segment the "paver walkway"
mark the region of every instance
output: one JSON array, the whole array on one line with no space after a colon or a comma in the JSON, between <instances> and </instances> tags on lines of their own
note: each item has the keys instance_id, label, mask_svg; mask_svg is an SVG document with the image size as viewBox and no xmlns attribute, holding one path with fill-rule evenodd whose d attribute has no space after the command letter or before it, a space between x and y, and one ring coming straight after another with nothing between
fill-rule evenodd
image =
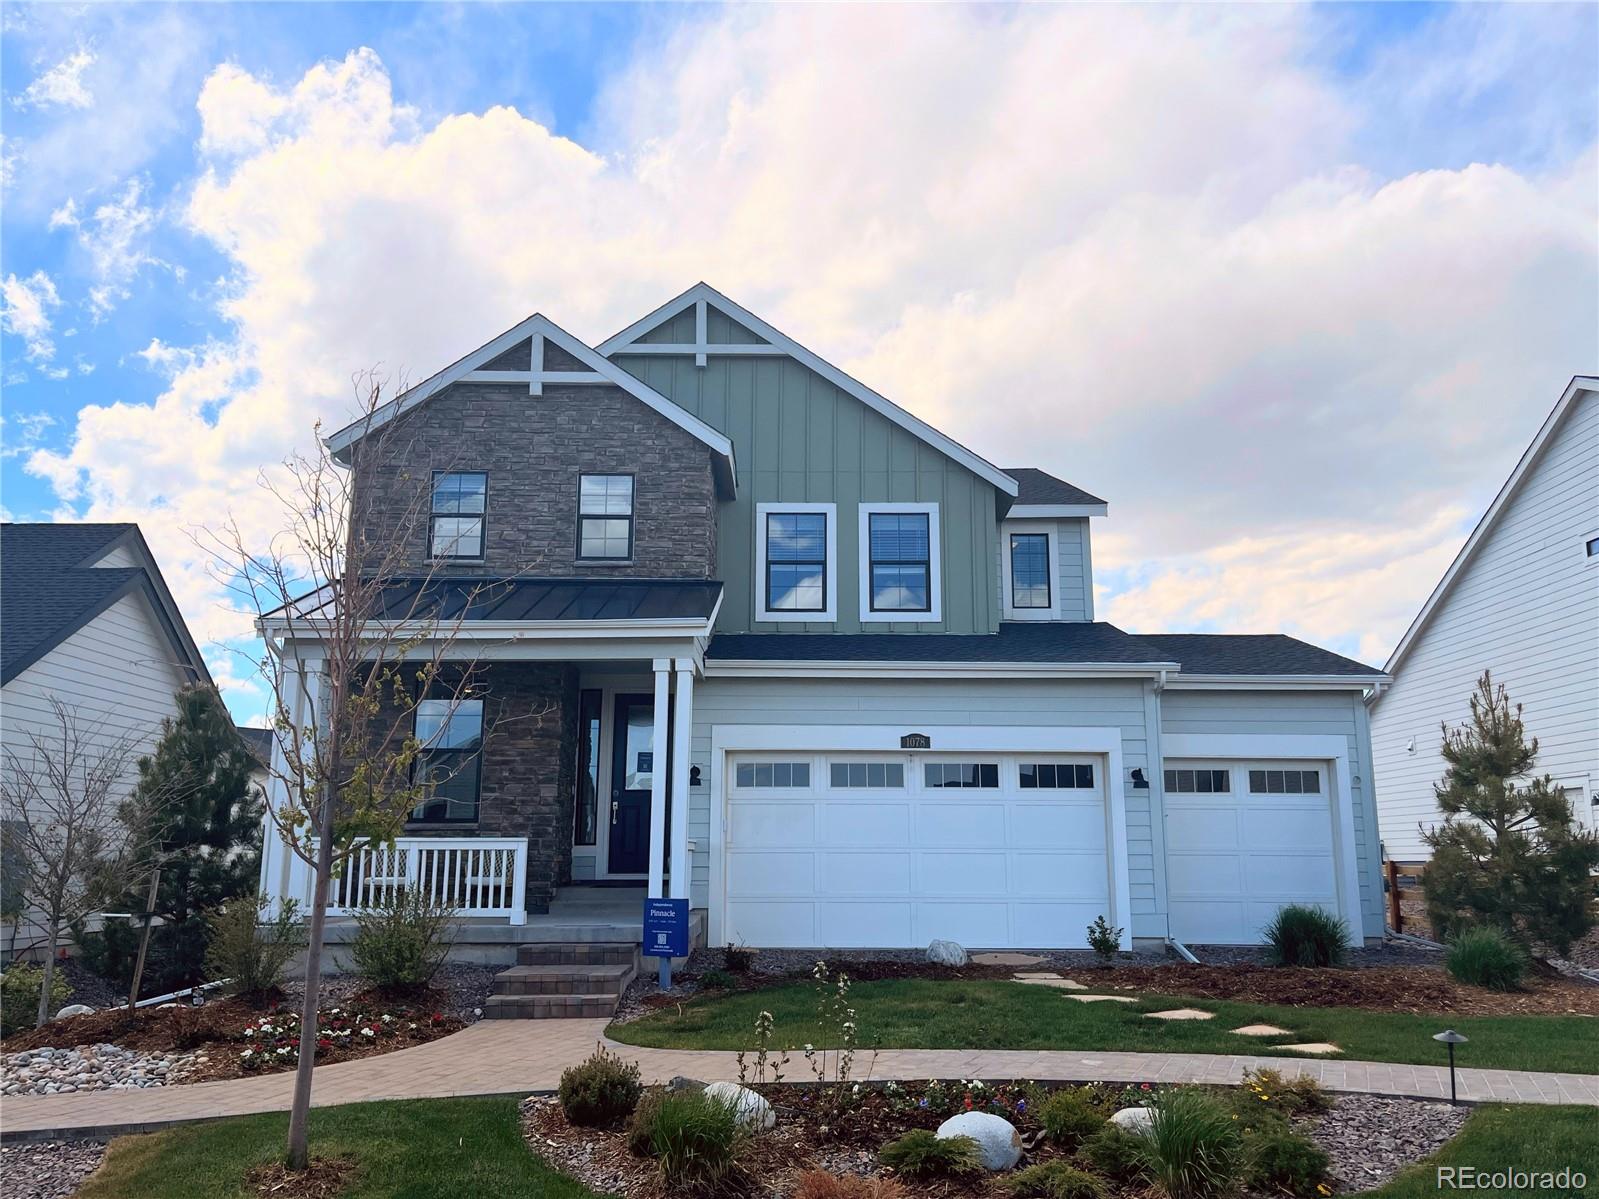
<instances>
[{"instance_id":1,"label":"paver walkway","mask_svg":"<svg viewBox=\"0 0 1599 1199\"><path fill-rule=\"evenodd\" d=\"M528 1021L487 1021L428 1044L371 1058L317 1067L312 1101L319 1106L378 1100L520 1093L554 1090L564 1068L587 1057L604 1038L605 1019ZM1406 1096L1448 1098L1448 1071L1441 1067L1345 1061L1319 1061L1245 1055L1151 1054L1102 1051L884 1050L871 1069L872 1079L962 1078L1236 1084L1248 1069L1264 1066L1314 1077L1329 1089ZM290 1107L292 1072L260 1077L140 1090L6 1097L0 1103L0 1137L8 1141L60 1136L85 1137L154 1129L168 1124L282 1110ZM1461 1099L1599 1105L1599 1076L1476 1069L1459 1070ZM662 1081L678 1074L709 1081L737 1079L737 1063L731 1052L650 1049L605 1042L640 1065L646 1081ZM857 1074L864 1074L869 1054L857 1058Z\"/></svg>"}]
</instances>

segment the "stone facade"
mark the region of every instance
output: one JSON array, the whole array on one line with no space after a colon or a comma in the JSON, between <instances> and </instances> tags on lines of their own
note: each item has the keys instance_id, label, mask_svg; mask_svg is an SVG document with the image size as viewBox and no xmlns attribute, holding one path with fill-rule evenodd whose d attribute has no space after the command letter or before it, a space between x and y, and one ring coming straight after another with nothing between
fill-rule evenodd
<instances>
[{"instance_id":1,"label":"stone facade","mask_svg":"<svg viewBox=\"0 0 1599 1199\"><path fill-rule=\"evenodd\" d=\"M717 502L710 451L703 443L618 387L608 385L550 385L542 396L530 396L521 385L457 384L435 395L354 450L355 510L367 538L377 546L399 539L408 546L399 569L450 575L490 576L712 578L716 573ZM428 560L429 498L432 471L483 471L488 473L484 560L431 566ZM634 557L627 563L579 561L576 554L579 477L584 472L634 475Z\"/></svg>"}]
</instances>

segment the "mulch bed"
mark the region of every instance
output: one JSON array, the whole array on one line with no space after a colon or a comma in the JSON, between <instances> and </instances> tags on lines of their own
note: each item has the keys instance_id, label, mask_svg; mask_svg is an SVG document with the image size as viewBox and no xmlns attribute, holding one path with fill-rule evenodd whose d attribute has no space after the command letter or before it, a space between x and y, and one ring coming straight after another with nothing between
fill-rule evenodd
<instances>
[{"instance_id":1,"label":"mulch bed","mask_svg":"<svg viewBox=\"0 0 1599 1199\"><path fill-rule=\"evenodd\" d=\"M346 1157L324 1158L313 1157L303 1171L292 1171L280 1161L256 1167L246 1175L246 1182L260 1195L269 1199L331 1199L346 1192L358 1167L354 1160Z\"/></svg>"}]
</instances>

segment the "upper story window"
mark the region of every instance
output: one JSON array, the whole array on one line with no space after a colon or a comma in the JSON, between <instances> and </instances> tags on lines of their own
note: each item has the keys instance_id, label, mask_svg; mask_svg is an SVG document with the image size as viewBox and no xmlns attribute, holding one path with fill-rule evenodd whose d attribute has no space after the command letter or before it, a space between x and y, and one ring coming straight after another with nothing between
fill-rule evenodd
<instances>
[{"instance_id":1,"label":"upper story window","mask_svg":"<svg viewBox=\"0 0 1599 1199\"><path fill-rule=\"evenodd\" d=\"M483 701L471 699L424 699L416 707L414 733L422 748L416 759L415 779L432 787L429 794L410 814L412 823L469 823L477 820L483 731Z\"/></svg>"},{"instance_id":2,"label":"upper story window","mask_svg":"<svg viewBox=\"0 0 1599 1199\"><path fill-rule=\"evenodd\" d=\"M482 560L484 551L487 474L479 472L433 472L432 481L429 551L431 558Z\"/></svg>"},{"instance_id":3,"label":"upper story window","mask_svg":"<svg viewBox=\"0 0 1599 1199\"><path fill-rule=\"evenodd\" d=\"M1049 563L1049 536L1046 532L1032 533L1011 533L1009 538L1010 562L1011 604L1018 609L1049 609L1052 605Z\"/></svg>"},{"instance_id":4,"label":"upper story window","mask_svg":"<svg viewBox=\"0 0 1599 1199\"><path fill-rule=\"evenodd\" d=\"M913 620L940 621L940 603L938 510L935 504L880 504L861 505L862 621Z\"/></svg>"},{"instance_id":5,"label":"upper story window","mask_svg":"<svg viewBox=\"0 0 1599 1199\"><path fill-rule=\"evenodd\" d=\"M836 575L836 554L835 509L833 504L771 504L757 504L756 523L756 619L767 621L831 621L835 619Z\"/></svg>"},{"instance_id":6,"label":"upper story window","mask_svg":"<svg viewBox=\"0 0 1599 1199\"><path fill-rule=\"evenodd\" d=\"M633 553L634 484L633 475L582 474L580 478L578 558L590 560L630 560Z\"/></svg>"}]
</instances>

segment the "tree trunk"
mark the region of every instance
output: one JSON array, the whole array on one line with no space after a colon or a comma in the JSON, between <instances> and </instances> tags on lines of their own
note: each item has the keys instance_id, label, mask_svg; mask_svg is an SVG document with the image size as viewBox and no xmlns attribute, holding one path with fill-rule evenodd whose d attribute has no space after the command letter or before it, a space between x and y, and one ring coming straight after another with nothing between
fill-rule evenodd
<instances>
[{"instance_id":1,"label":"tree trunk","mask_svg":"<svg viewBox=\"0 0 1599 1199\"><path fill-rule=\"evenodd\" d=\"M161 870L158 866L152 872L136 961L129 992L128 1007L130 1014L136 1009L150 939L153 916L156 907Z\"/></svg>"},{"instance_id":2,"label":"tree trunk","mask_svg":"<svg viewBox=\"0 0 1599 1199\"><path fill-rule=\"evenodd\" d=\"M36 1027L43 1027L50 1018L50 999L58 946L60 921L52 917L49 928L48 952L43 968L40 997L37 1012Z\"/></svg>"},{"instance_id":3,"label":"tree trunk","mask_svg":"<svg viewBox=\"0 0 1599 1199\"><path fill-rule=\"evenodd\" d=\"M318 1025L317 1019L320 984L320 971L332 862L332 806L330 798L325 794L318 820L318 840L308 938L301 1032L288 1136L287 1165L290 1170L304 1170L308 1164L308 1120Z\"/></svg>"}]
</instances>

